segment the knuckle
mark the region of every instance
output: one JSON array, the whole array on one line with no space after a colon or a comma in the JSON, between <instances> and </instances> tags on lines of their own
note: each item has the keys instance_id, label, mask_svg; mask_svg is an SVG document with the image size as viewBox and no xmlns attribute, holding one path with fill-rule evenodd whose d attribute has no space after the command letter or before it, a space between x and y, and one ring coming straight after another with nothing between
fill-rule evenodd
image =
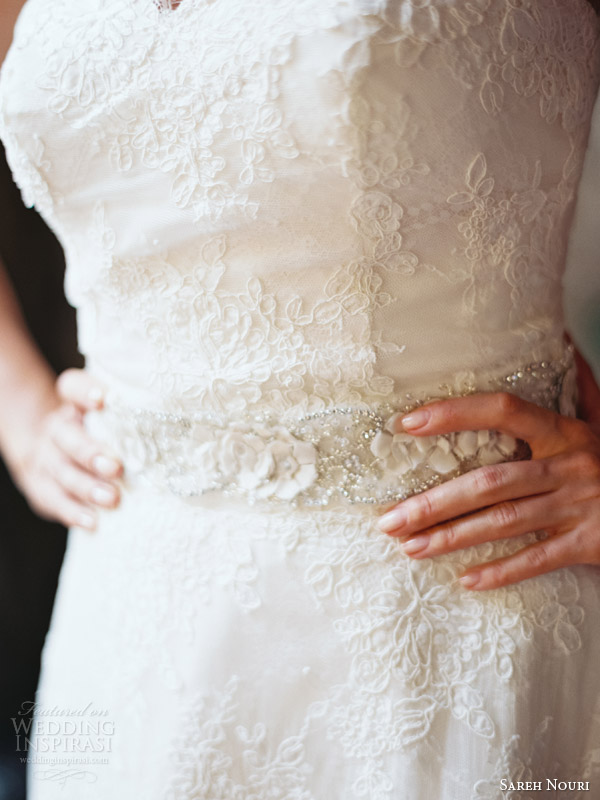
<instances>
[{"instance_id":1,"label":"knuckle","mask_svg":"<svg viewBox=\"0 0 600 800\"><path fill-rule=\"evenodd\" d=\"M441 545L445 548L452 548L457 545L458 535L457 525L453 522L448 522L441 531L442 537Z\"/></svg>"},{"instance_id":2,"label":"knuckle","mask_svg":"<svg viewBox=\"0 0 600 800\"><path fill-rule=\"evenodd\" d=\"M517 523L519 516L516 504L510 501L507 501L497 505L493 510L492 517L494 526L503 529L510 528Z\"/></svg>"},{"instance_id":3,"label":"knuckle","mask_svg":"<svg viewBox=\"0 0 600 800\"><path fill-rule=\"evenodd\" d=\"M556 469L555 459L540 459L529 462L535 471L533 474L534 479L539 483L543 485L547 484L555 475Z\"/></svg>"},{"instance_id":4,"label":"knuckle","mask_svg":"<svg viewBox=\"0 0 600 800\"><path fill-rule=\"evenodd\" d=\"M566 438L572 442L577 441L577 442L590 441L590 429L587 423L579 419L562 416L558 416L559 424Z\"/></svg>"},{"instance_id":5,"label":"knuckle","mask_svg":"<svg viewBox=\"0 0 600 800\"><path fill-rule=\"evenodd\" d=\"M490 586L500 586L508 581L508 573L506 567L500 563L486 565L486 579Z\"/></svg>"},{"instance_id":6,"label":"knuckle","mask_svg":"<svg viewBox=\"0 0 600 800\"><path fill-rule=\"evenodd\" d=\"M595 480L600 480L600 455L594 452L587 450L581 450L571 455L569 469L581 477L592 478Z\"/></svg>"},{"instance_id":7,"label":"knuckle","mask_svg":"<svg viewBox=\"0 0 600 800\"><path fill-rule=\"evenodd\" d=\"M579 526L570 531L571 544L570 551L572 555L572 563L581 563L600 564L600 536L595 528L593 532L585 526Z\"/></svg>"},{"instance_id":8,"label":"knuckle","mask_svg":"<svg viewBox=\"0 0 600 800\"><path fill-rule=\"evenodd\" d=\"M480 468L474 476L476 491L486 494L493 493L504 485L504 470L502 465L491 465Z\"/></svg>"},{"instance_id":9,"label":"knuckle","mask_svg":"<svg viewBox=\"0 0 600 800\"><path fill-rule=\"evenodd\" d=\"M548 563L548 555L546 543L542 542L528 548L525 554L526 562L528 567L534 570L538 570L545 567Z\"/></svg>"},{"instance_id":10,"label":"knuckle","mask_svg":"<svg viewBox=\"0 0 600 800\"><path fill-rule=\"evenodd\" d=\"M507 417L514 413L519 409L521 402L517 396L509 392L499 392L497 395L498 410L501 417Z\"/></svg>"},{"instance_id":11,"label":"knuckle","mask_svg":"<svg viewBox=\"0 0 600 800\"><path fill-rule=\"evenodd\" d=\"M411 517L410 522L417 524L421 524L425 522L433 515L434 507L432 500L425 492L416 498L413 513L409 516Z\"/></svg>"},{"instance_id":12,"label":"knuckle","mask_svg":"<svg viewBox=\"0 0 600 800\"><path fill-rule=\"evenodd\" d=\"M579 560L588 556L592 559L600 558L600 537L597 536L593 542L587 531L580 526L571 531L571 536L572 544L571 549L575 558Z\"/></svg>"}]
</instances>

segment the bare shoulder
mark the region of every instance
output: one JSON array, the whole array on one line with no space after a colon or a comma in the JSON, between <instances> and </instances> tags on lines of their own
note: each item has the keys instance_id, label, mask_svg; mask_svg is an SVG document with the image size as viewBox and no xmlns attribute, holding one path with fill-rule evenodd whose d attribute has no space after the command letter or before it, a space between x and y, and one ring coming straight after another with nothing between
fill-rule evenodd
<instances>
[{"instance_id":1,"label":"bare shoulder","mask_svg":"<svg viewBox=\"0 0 600 800\"><path fill-rule=\"evenodd\" d=\"M15 22L20 11L26 0L1 0L0 5L0 64L3 60L12 40L12 34Z\"/></svg>"}]
</instances>

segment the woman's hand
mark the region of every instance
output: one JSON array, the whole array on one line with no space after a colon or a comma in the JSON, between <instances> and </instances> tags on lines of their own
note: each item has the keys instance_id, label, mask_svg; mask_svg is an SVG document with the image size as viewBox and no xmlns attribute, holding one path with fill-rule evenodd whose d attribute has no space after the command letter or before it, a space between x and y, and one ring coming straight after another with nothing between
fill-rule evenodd
<instances>
[{"instance_id":1,"label":"woman's hand","mask_svg":"<svg viewBox=\"0 0 600 800\"><path fill-rule=\"evenodd\" d=\"M405 538L404 551L414 558L432 557L480 543L541 530L547 531L548 538L526 546L514 554L470 568L460 580L468 588L482 590L500 587L565 566L579 564L600 565L600 431L597 426L549 411L507 393L482 393L464 397L438 401L419 408L400 420L401 430L416 436L427 436L465 430L498 430L529 443L533 459L481 467L399 503L380 518L379 524L387 534Z\"/></svg>"},{"instance_id":2,"label":"woman's hand","mask_svg":"<svg viewBox=\"0 0 600 800\"><path fill-rule=\"evenodd\" d=\"M115 508L120 500L117 479L122 475L122 465L86 432L83 423L86 411L102 409L103 400L102 387L84 370L68 369L56 379L54 395L47 400L36 430L31 430L27 442L17 461L9 464L13 477L34 511L43 517L61 522L67 526L77 526L92 530L96 527L96 507Z\"/></svg>"}]
</instances>

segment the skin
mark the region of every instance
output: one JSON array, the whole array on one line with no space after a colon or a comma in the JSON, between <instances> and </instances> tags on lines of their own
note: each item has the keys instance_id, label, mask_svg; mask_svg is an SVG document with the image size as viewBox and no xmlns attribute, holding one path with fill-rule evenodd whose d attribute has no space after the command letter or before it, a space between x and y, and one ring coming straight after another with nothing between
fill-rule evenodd
<instances>
[{"instance_id":1,"label":"skin","mask_svg":"<svg viewBox=\"0 0 600 800\"><path fill-rule=\"evenodd\" d=\"M399 420L398 430L419 437L465 430L498 430L529 443L532 459L481 467L397 504L378 519L381 529L390 536L401 537L405 554L414 559L438 556L473 545L541 530L547 531L548 538L523 547L517 553L471 567L460 579L461 586L474 590L487 590L507 585L566 566L578 564L600 565L600 392L587 365L578 354L581 367L579 385L591 420L569 418L539 407L508 393L482 393L427 404Z\"/></svg>"},{"instance_id":2,"label":"skin","mask_svg":"<svg viewBox=\"0 0 600 800\"><path fill-rule=\"evenodd\" d=\"M578 419L569 419L505 394L478 394L429 404L424 409L429 418L416 427L417 411L404 418L403 430L417 436L480 428L500 430L529 442L533 457L530 461L482 467L394 506L378 520L386 534L427 545L409 556L413 558L431 557L475 544L544 528L550 538L525 548L513 556L470 569L468 575L480 574L475 590L495 588L571 564L600 564L600 391L587 364L578 353L578 382L581 399ZM5 269L0 260L0 388L0 427L0 450L13 477L35 512L44 517L91 530L96 527L98 510L118 507L123 465L84 429L85 412L102 408L104 388L84 370L68 370L57 377L48 366L30 336ZM22 0L0 0L0 58L4 55ZM594 6L600 10L600 0L594 0ZM400 525L399 514L406 520Z\"/></svg>"},{"instance_id":3,"label":"skin","mask_svg":"<svg viewBox=\"0 0 600 800\"><path fill-rule=\"evenodd\" d=\"M82 424L86 411L102 408L104 389L84 370L68 370L57 377L44 359L30 336L4 266L0 263L0 372L0 451L13 478L36 513L45 518L59 521L66 525L95 529L97 508L115 508L119 501L119 480L123 470L122 465L103 445L90 437Z\"/></svg>"},{"instance_id":4,"label":"skin","mask_svg":"<svg viewBox=\"0 0 600 800\"><path fill-rule=\"evenodd\" d=\"M16 19L20 10L24 4L24 0L0 0L0 62L3 61L11 41L12 37L12 33Z\"/></svg>"}]
</instances>

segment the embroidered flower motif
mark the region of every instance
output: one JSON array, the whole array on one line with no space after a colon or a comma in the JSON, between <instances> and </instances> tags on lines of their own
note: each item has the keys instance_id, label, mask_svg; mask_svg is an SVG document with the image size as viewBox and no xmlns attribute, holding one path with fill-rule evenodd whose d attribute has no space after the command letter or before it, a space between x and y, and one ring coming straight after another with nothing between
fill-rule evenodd
<instances>
[{"instance_id":1,"label":"embroidered flower motif","mask_svg":"<svg viewBox=\"0 0 600 800\"><path fill-rule=\"evenodd\" d=\"M62 37L48 41L46 56L46 69L38 84L48 92L48 109L79 127L89 108L95 109L111 103L115 91L133 80L134 70L142 68L145 53L139 48L125 49L125 43L133 33L137 11L129 4L124 5L117 0L109 0L99 7L97 14L90 14L78 9L74 12L64 5L56 3L47 12L43 11L39 23L41 27L59 25L63 31ZM52 15L50 19L44 17L46 13Z\"/></svg>"},{"instance_id":2,"label":"embroidered flower motif","mask_svg":"<svg viewBox=\"0 0 600 800\"><path fill-rule=\"evenodd\" d=\"M470 28L481 24L485 20L484 13L490 4L490 0L474 0L465 8L457 9L455 3L450 2L440 3L433 0L400 0L394 3L386 3L381 15L388 27L384 32L387 40L421 46L435 42L441 44L468 35Z\"/></svg>"},{"instance_id":3,"label":"embroidered flower motif","mask_svg":"<svg viewBox=\"0 0 600 800\"><path fill-rule=\"evenodd\" d=\"M399 36L424 41L433 41L439 33L440 27L440 12L436 4L429 0L401 0L401 2L387 5L383 16L389 24L397 29Z\"/></svg>"},{"instance_id":4,"label":"embroidered flower motif","mask_svg":"<svg viewBox=\"0 0 600 800\"><path fill-rule=\"evenodd\" d=\"M226 430L220 437L214 449L215 466L226 480L230 480L236 475L240 485L245 490L256 488L264 476L260 475L256 468L260 453L264 443L260 438L239 430Z\"/></svg>"},{"instance_id":5,"label":"embroidered flower motif","mask_svg":"<svg viewBox=\"0 0 600 800\"><path fill-rule=\"evenodd\" d=\"M403 414L397 412L388 419L383 429L374 436L370 446L371 452L382 461L385 470L402 474L414 470L428 468L442 475L446 475L459 468L462 462L472 461L476 456L480 465L499 463L514 455L517 447L517 442L514 438L500 432L480 431L463 431L445 435L421 437L394 431L395 425Z\"/></svg>"},{"instance_id":6,"label":"embroidered flower motif","mask_svg":"<svg viewBox=\"0 0 600 800\"><path fill-rule=\"evenodd\" d=\"M573 32L577 37L577 46L573 48L574 34L567 35L563 23L557 17L551 25L545 16L546 8L508 3L505 9L501 35L500 59L487 74L480 90L481 104L490 115L496 115L504 107L505 95L500 81L510 86L519 95L524 97L539 96L539 113L550 125L558 119L566 131L575 132L589 116L595 96L579 92L575 75L581 70L588 71L591 63L590 53L593 49L596 36L595 22L573 21ZM588 3L584 12L593 17L593 11ZM572 3L565 2L567 14L572 11ZM559 16L562 9L554 7L553 14Z\"/></svg>"},{"instance_id":7,"label":"embroidered flower motif","mask_svg":"<svg viewBox=\"0 0 600 800\"><path fill-rule=\"evenodd\" d=\"M589 607L581 570L568 568L475 597L451 588L458 568L514 553L520 544L512 538L413 563L373 525L372 505L297 514L296 503L377 502L389 492L418 492L467 468L512 458L514 441L495 432L466 431L434 439L395 434L383 414L358 420L345 408L413 407L426 399L418 378L452 347L460 355L443 378L452 394L490 388L512 353L531 353L531 360L559 359L562 318L557 309L565 232L583 155L599 65L595 13L584 0L532 4L522 0L332 0L275 0L260 9L244 0L165 0L177 13L160 12L150 1L29 0L2 78L0 128L25 196L60 223L79 282L85 351L110 370L105 353L126 353L132 387L143 389L156 415L134 421L124 413L103 417L134 486L137 472L153 491L102 521L119 533L97 575L105 575L111 618L100 626L117 634L105 647L127 655L121 707L142 706L148 663L170 691L184 692L178 646L210 647L201 611L214 631L216 609L254 614L257 625L242 626L251 647L217 648L211 674L234 669L233 652L241 654L240 675L254 673L252 653L280 675L298 700L291 731L242 702L248 687L230 674L194 703L183 696L172 797L322 798L313 756L324 743L353 772L341 794L373 800L392 800L405 764L442 749L457 730L489 747L489 769L501 754L494 780L479 790L492 798L502 775L524 775L528 741L500 754L497 733L506 734L504 698L514 699L540 653L581 666ZM310 628L331 651L315 646L303 657L301 640L292 635L284 660L264 658L261 617L274 595L266 575L292 576ZM554 409L564 369L522 371L513 363L508 386L522 396ZM185 503L163 495L194 496L214 489L235 497L277 499L265 514L223 502ZM457 798L480 791L451 763L442 785ZM101 191L103 206L92 207L96 183L133 186L135 194ZM562 383L561 409L574 413L572 375ZM138 727L126 741L143 742L144 714L124 714ZM274 424L243 424L267 408ZM97 671L112 662L89 647ZM464 354L445 331L463 332ZM440 127L434 100L439 100L447 123ZM190 423L206 412L217 424ZM124 605L140 609L143 617L122 614ZM489 124L497 113L506 124Z\"/></svg>"},{"instance_id":8,"label":"embroidered flower motif","mask_svg":"<svg viewBox=\"0 0 600 800\"><path fill-rule=\"evenodd\" d=\"M195 467L202 475L212 477L214 483L218 483L225 488L233 486L257 499L272 497L290 500L313 484L317 477L317 452L314 446L295 437L286 428L278 427L251 430L247 425L235 425L216 433L215 438L197 445L194 457Z\"/></svg>"},{"instance_id":9,"label":"embroidered flower motif","mask_svg":"<svg viewBox=\"0 0 600 800\"><path fill-rule=\"evenodd\" d=\"M284 429L276 429L277 439L268 443L260 455L256 468L256 473L262 478L263 484L257 488L257 497L269 497L273 495L281 499L291 499L313 484L317 476L316 464L317 460L317 451L311 443L298 440Z\"/></svg>"},{"instance_id":10,"label":"embroidered flower motif","mask_svg":"<svg viewBox=\"0 0 600 800\"><path fill-rule=\"evenodd\" d=\"M396 203L387 195L379 191L371 191L365 193L354 202L352 209L352 213L356 221L359 231L370 237L376 237L392 233L398 230L403 213L402 207Z\"/></svg>"}]
</instances>

